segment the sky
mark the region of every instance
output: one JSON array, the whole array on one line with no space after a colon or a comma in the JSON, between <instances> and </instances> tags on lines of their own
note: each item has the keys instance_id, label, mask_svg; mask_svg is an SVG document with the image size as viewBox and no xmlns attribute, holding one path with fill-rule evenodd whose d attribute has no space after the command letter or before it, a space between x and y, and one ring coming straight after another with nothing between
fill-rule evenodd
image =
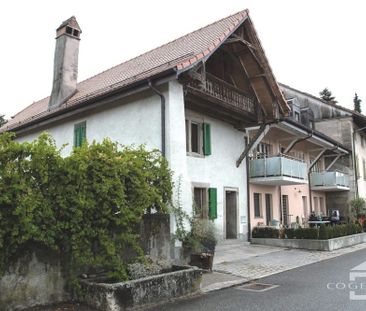
<instances>
[{"instance_id":1,"label":"sky","mask_svg":"<svg viewBox=\"0 0 366 311\"><path fill-rule=\"evenodd\" d=\"M14 0L0 2L0 16L1 42L0 49L0 113L9 118L32 103L50 95L52 86L55 31L61 22L75 15L82 30L79 55L79 69L78 82L145 52L222 18L248 8L272 69L278 81L314 95L326 87L331 90L339 104L349 108L353 107L353 99L355 91L363 101L360 106L366 114L366 87L364 76L366 69L366 44L365 39L366 21L365 15L366 2L362 0L334 1L322 0L246 0L202 1L192 0L177 1L171 0L105 0L101 1L65 0L60 1L38 0Z\"/></svg>"}]
</instances>

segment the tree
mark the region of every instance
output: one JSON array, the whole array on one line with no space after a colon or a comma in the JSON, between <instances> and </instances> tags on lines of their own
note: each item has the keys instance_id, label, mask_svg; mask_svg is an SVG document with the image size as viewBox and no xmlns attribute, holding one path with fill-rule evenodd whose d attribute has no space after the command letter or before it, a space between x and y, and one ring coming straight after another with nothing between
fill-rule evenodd
<instances>
[{"instance_id":1,"label":"tree","mask_svg":"<svg viewBox=\"0 0 366 311\"><path fill-rule=\"evenodd\" d=\"M362 101L358 96L356 92L353 100L354 106L354 111L355 111L359 113L361 113L361 103Z\"/></svg>"},{"instance_id":2,"label":"tree","mask_svg":"<svg viewBox=\"0 0 366 311\"><path fill-rule=\"evenodd\" d=\"M0 115L0 127L1 127L7 123L7 120L3 117L6 115Z\"/></svg>"},{"instance_id":3,"label":"tree","mask_svg":"<svg viewBox=\"0 0 366 311\"><path fill-rule=\"evenodd\" d=\"M319 93L321 98L326 101L332 103L337 103L337 101L336 101L334 96L332 96L332 92L327 88L325 88Z\"/></svg>"}]
</instances>

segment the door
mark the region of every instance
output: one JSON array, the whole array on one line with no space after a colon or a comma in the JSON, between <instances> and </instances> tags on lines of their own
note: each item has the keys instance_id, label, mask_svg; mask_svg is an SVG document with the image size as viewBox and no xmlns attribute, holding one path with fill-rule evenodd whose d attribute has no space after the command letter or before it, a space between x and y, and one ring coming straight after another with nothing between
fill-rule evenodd
<instances>
[{"instance_id":1,"label":"door","mask_svg":"<svg viewBox=\"0 0 366 311\"><path fill-rule=\"evenodd\" d=\"M238 222L237 217L237 192L235 191L225 191L226 207L226 238L229 239L236 239L237 237L237 226Z\"/></svg>"},{"instance_id":2,"label":"door","mask_svg":"<svg viewBox=\"0 0 366 311\"><path fill-rule=\"evenodd\" d=\"M272 195L267 193L268 194L265 194L266 213L266 224L269 225L272 219Z\"/></svg>"},{"instance_id":3,"label":"door","mask_svg":"<svg viewBox=\"0 0 366 311\"><path fill-rule=\"evenodd\" d=\"M302 197L303 213L305 221L309 220L308 219L308 211L307 202L307 198L306 196L302 196Z\"/></svg>"},{"instance_id":4,"label":"door","mask_svg":"<svg viewBox=\"0 0 366 311\"><path fill-rule=\"evenodd\" d=\"M288 211L288 195L282 195L282 207L283 221L283 225L286 226L287 226L289 222L288 219L289 218Z\"/></svg>"}]
</instances>

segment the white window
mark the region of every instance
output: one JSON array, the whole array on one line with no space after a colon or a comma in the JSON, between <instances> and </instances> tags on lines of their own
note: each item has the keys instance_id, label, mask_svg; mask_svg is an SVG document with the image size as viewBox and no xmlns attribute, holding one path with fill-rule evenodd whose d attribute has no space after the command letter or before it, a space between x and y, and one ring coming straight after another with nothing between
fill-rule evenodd
<instances>
[{"instance_id":1,"label":"white window","mask_svg":"<svg viewBox=\"0 0 366 311\"><path fill-rule=\"evenodd\" d=\"M202 123L190 120L186 120L186 151L189 153L199 154L203 154L203 148L202 141L203 143Z\"/></svg>"}]
</instances>

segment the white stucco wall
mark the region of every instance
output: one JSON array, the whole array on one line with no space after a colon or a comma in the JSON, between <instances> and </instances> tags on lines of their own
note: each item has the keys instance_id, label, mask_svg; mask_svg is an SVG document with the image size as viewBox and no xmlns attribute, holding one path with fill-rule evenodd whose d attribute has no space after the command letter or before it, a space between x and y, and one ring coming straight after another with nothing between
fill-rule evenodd
<instances>
[{"instance_id":1,"label":"white stucco wall","mask_svg":"<svg viewBox=\"0 0 366 311\"><path fill-rule=\"evenodd\" d=\"M361 135L358 131L355 136L355 147L354 145L355 150L355 154L356 154L358 158L358 162L359 172L360 176L357 181L358 185L358 192L359 196L365 198L366 200L366 176L364 176L363 164L363 160L365 160L366 162L366 136L364 136L363 141L364 139L364 144L362 147L361 140Z\"/></svg>"},{"instance_id":2,"label":"white stucco wall","mask_svg":"<svg viewBox=\"0 0 366 311\"><path fill-rule=\"evenodd\" d=\"M232 188L238 190L238 209L237 213L238 227L238 232L241 237L247 233L247 200L246 175L245 160L237 169L236 162L241 153L244 149L245 145L243 132L237 130L231 125L213 118L187 110L185 115L195 117L211 125L211 142L212 154L208 156L202 157L187 156L187 164L189 180L193 183L206 184L213 188L217 188L217 218L215 222L220 234L225 237L225 226L226 221L225 212L225 188Z\"/></svg>"},{"instance_id":3,"label":"white stucco wall","mask_svg":"<svg viewBox=\"0 0 366 311\"><path fill-rule=\"evenodd\" d=\"M104 138L109 137L112 141L116 141L124 145L137 145L146 144L147 149L161 148L160 98L157 95L150 92L138 97L135 96L125 100L121 101L121 105L108 109L83 116L76 119L70 119L60 124L51 126L43 130L49 132L55 139L57 146L60 147L64 144L68 144L63 151L64 156L68 155L72 150L74 137L74 124L81 122L86 121L86 135L88 142L96 141L101 142ZM42 131L19 137L18 141L33 141Z\"/></svg>"}]
</instances>

